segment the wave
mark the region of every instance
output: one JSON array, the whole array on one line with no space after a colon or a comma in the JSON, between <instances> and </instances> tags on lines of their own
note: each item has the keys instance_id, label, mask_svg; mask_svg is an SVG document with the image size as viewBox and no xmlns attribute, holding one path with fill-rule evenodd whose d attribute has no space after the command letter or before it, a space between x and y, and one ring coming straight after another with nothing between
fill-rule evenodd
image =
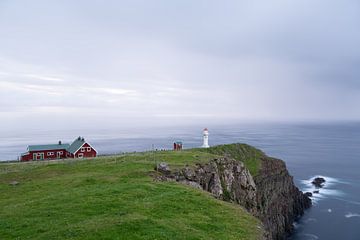
<instances>
[{"instance_id":1,"label":"wave","mask_svg":"<svg viewBox=\"0 0 360 240\"><path fill-rule=\"evenodd\" d=\"M352 204L356 205L360 205L360 202L356 201L350 200L339 198L334 198L336 199L340 201L341 201Z\"/></svg>"},{"instance_id":2,"label":"wave","mask_svg":"<svg viewBox=\"0 0 360 240\"><path fill-rule=\"evenodd\" d=\"M347 218L358 217L360 217L360 214L356 213L350 213L350 212L344 216Z\"/></svg>"},{"instance_id":3,"label":"wave","mask_svg":"<svg viewBox=\"0 0 360 240\"><path fill-rule=\"evenodd\" d=\"M304 237L306 237L306 239L311 240L316 240L320 238L314 234L303 234Z\"/></svg>"},{"instance_id":4,"label":"wave","mask_svg":"<svg viewBox=\"0 0 360 240\"><path fill-rule=\"evenodd\" d=\"M311 222L317 222L317 219L313 218L308 218L302 221L306 223Z\"/></svg>"},{"instance_id":5,"label":"wave","mask_svg":"<svg viewBox=\"0 0 360 240\"><path fill-rule=\"evenodd\" d=\"M321 200L328 197L341 197L345 195L345 193L340 190L332 188L333 187L339 184L350 184L346 182L336 178L325 176L320 175L316 175L306 180L302 180L301 183L302 183L304 187L302 189L303 192L310 192L313 194L312 197L310 197L315 204L320 200ZM318 177L326 179L325 180L324 186L321 188L316 188L312 183L313 179ZM314 193L314 191L319 191L319 193Z\"/></svg>"},{"instance_id":6,"label":"wave","mask_svg":"<svg viewBox=\"0 0 360 240\"><path fill-rule=\"evenodd\" d=\"M321 175L315 175L306 180L304 180L300 181L304 184L309 184L314 185L311 183L314 179L315 178L319 177L320 178L324 178L326 182L325 182L324 186L328 186L326 187L332 186L336 184L351 184L348 182L344 181L337 178L330 177Z\"/></svg>"}]
</instances>

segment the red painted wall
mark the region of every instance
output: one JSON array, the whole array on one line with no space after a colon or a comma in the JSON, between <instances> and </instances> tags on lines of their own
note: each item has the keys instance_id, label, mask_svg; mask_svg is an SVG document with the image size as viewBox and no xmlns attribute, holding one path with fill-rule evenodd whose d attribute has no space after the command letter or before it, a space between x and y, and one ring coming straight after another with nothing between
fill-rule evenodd
<instances>
[{"instance_id":1,"label":"red painted wall","mask_svg":"<svg viewBox=\"0 0 360 240\"><path fill-rule=\"evenodd\" d=\"M97 154L95 150L87 143L85 143L75 154L75 158L79 158L79 156L83 155L83 159L84 158L96 157ZM84 151L82 151L82 148L84 148ZM90 151L88 151L88 148L90 148Z\"/></svg>"},{"instance_id":2,"label":"red painted wall","mask_svg":"<svg viewBox=\"0 0 360 240\"><path fill-rule=\"evenodd\" d=\"M24 161L28 161L32 160L32 155L30 159L30 154L28 153L25 155L21 156L21 159L19 160Z\"/></svg>"},{"instance_id":3,"label":"red painted wall","mask_svg":"<svg viewBox=\"0 0 360 240\"><path fill-rule=\"evenodd\" d=\"M182 144L180 144L174 143L174 147L173 150L177 151L182 150Z\"/></svg>"},{"instance_id":4,"label":"red painted wall","mask_svg":"<svg viewBox=\"0 0 360 240\"><path fill-rule=\"evenodd\" d=\"M49 160L53 159L66 158L66 150L64 149L61 149L57 150L53 150L35 151L30 151L28 154L21 157L21 161L26 161L35 160L37 159L33 159L33 154L36 153L44 153L44 160ZM62 152L62 153L59 158L57 156L57 152ZM48 153L51 153L52 151L53 155L48 155ZM41 159L39 158L38 158L39 160Z\"/></svg>"},{"instance_id":5,"label":"red painted wall","mask_svg":"<svg viewBox=\"0 0 360 240\"><path fill-rule=\"evenodd\" d=\"M37 160L33 158L33 154L36 153L44 153L44 160L49 160L58 159L57 154L57 152L62 152L61 156L60 154L60 159L69 158L77 158L81 157L81 153L83 156L83 158L88 158L95 157L97 156L97 152L87 143L86 143L74 154L72 154L68 152L64 149L56 150L36 151L32 151L25 155L21 157L21 161L26 161ZM51 156L47 156L48 152L52 152L55 154ZM82 148L84 148L84 151L82 151ZM88 151L88 148L90 148L90 151ZM39 158L37 159L39 160L41 159Z\"/></svg>"}]
</instances>

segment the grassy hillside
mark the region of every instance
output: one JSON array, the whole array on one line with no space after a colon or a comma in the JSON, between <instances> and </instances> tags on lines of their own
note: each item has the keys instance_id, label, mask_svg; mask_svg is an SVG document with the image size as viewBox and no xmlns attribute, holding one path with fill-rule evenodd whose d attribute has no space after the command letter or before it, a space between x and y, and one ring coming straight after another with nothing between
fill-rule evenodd
<instances>
[{"instance_id":1,"label":"grassy hillside","mask_svg":"<svg viewBox=\"0 0 360 240\"><path fill-rule=\"evenodd\" d=\"M259 221L251 216L238 206L217 200L200 190L172 182L154 182L149 175L154 166L154 160L168 162L174 168L198 162L205 162L214 157L214 153L196 149L179 152L166 151L162 152L131 154L83 160L40 162L9 164L0 164L0 239L257 239L261 238L262 232ZM13 181L19 181L18 185L9 185Z\"/></svg>"},{"instance_id":2,"label":"grassy hillside","mask_svg":"<svg viewBox=\"0 0 360 240\"><path fill-rule=\"evenodd\" d=\"M238 144L234 144L218 145L210 148L204 149L197 149L200 151L212 154L223 156L227 156L234 159L244 162L245 165L249 170L252 175L252 176L256 176L261 166L261 158L265 156L265 154L261 151L249 145L245 144L241 144L237 143Z\"/></svg>"}]
</instances>

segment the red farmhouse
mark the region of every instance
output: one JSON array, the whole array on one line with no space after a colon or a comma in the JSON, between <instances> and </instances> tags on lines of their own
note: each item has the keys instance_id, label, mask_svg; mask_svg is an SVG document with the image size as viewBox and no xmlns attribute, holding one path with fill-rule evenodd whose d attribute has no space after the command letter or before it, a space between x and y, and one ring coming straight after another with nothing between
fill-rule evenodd
<instances>
[{"instance_id":1,"label":"red farmhouse","mask_svg":"<svg viewBox=\"0 0 360 240\"><path fill-rule=\"evenodd\" d=\"M42 160L62 159L69 158L80 158L95 157L97 156L97 152L90 144L86 142L84 138L79 137L71 144L62 144L60 140L58 144L42 145L31 145L27 147L27 152L22 154L20 159L21 161Z\"/></svg>"}]
</instances>

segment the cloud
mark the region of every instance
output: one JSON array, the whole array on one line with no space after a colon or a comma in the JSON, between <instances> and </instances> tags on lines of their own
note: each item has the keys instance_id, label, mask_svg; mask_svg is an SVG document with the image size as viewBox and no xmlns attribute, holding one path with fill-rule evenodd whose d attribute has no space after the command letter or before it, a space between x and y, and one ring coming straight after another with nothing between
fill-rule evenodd
<instances>
[{"instance_id":1,"label":"cloud","mask_svg":"<svg viewBox=\"0 0 360 240\"><path fill-rule=\"evenodd\" d=\"M128 96L135 96L139 93L135 90L126 89L120 88L112 88L94 87L85 87L87 88L83 88L83 91L94 93L100 93L117 95Z\"/></svg>"},{"instance_id":2,"label":"cloud","mask_svg":"<svg viewBox=\"0 0 360 240\"><path fill-rule=\"evenodd\" d=\"M46 76L34 74L24 74L21 76L27 77L38 80L48 81L53 82L64 82L64 79L57 77L50 76Z\"/></svg>"},{"instance_id":3,"label":"cloud","mask_svg":"<svg viewBox=\"0 0 360 240\"><path fill-rule=\"evenodd\" d=\"M311 120L356 120L360 118L360 111L357 106L360 101L360 72L358 66L360 62L360 30L357 24L360 20L360 7L357 1L349 0L339 2L300 0L290 2L285 0L261 1L229 1L225 4L218 1L136 1L108 1L104 4L96 1L62 1L57 3L42 1L30 4L16 1L1 3L0 26L2 33L0 44L0 111L13 112L14 120L19 117L16 112L26 111L30 118L42 120L44 114L63 113L57 118L65 119L67 113L72 115L75 111L82 116L91 116L92 121L105 121L103 116L113 116L115 122L125 123L125 117L129 119L126 124L130 124L136 119L147 119L148 124L166 122L170 119L187 120L201 119L207 121L225 119L286 120L290 121Z\"/></svg>"}]
</instances>

